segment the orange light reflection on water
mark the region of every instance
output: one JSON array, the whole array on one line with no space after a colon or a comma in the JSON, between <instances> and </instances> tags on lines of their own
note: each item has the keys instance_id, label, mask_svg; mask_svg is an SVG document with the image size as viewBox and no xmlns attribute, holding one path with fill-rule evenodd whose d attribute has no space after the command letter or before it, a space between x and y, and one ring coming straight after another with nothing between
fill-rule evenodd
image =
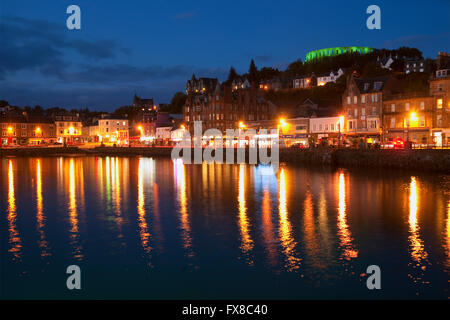
<instances>
[{"instance_id":1,"label":"orange light reflection on water","mask_svg":"<svg viewBox=\"0 0 450 320\"><path fill-rule=\"evenodd\" d=\"M179 206L181 229L181 234L184 248L187 250L188 257L194 257L194 252L192 249L192 244L191 231L188 211L187 206L186 183L186 176L184 164L182 159L178 159L174 162L175 176L177 189L177 193Z\"/></svg>"},{"instance_id":2,"label":"orange light reflection on water","mask_svg":"<svg viewBox=\"0 0 450 320\"><path fill-rule=\"evenodd\" d=\"M145 202L144 185L144 166L143 159L139 157L138 172L138 206L137 206L139 226L140 230L141 245L146 253L150 253L151 249L149 242L150 238L150 234L148 230L148 226L146 220Z\"/></svg>"},{"instance_id":3,"label":"orange light reflection on water","mask_svg":"<svg viewBox=\"0 0 450 320\"><path fill-rule=\"evenodd\" d=\"M22 247L20 235L17 228L17 212L15 196L14 181L14 176L12 160L9 160L8 166L8 214L7 218L9 227L9 241L10 247L8 251L13 254L14 260L21 258L21 253Z\"/></svg>"},{"instance_id":4,"label":"orange light reflection on water","mask_svg":"<svg viewBox=\"0 0 450 320\"><path fill-rule=\"evenodd\" d=\"M285 267L286 267L288 271L294 271L299 269L300 265L301 259L296 256L296 252L295 247L297 246L297 242L294 240L292 232L292 227L288 217L287 202L287 193L286 189L287 185L284 168L282 168L279 175L279 222L280 226L279 231L279 235L286 261Z\"/></svg>"},{"instance_id":5,"label":"orange light reflection on water","mask_svg":"<svg viewBox=\"0 0 450 320\"><path fill-rule=\"evenodd\" d=\"M40 159L37 159L36 166L36 201L37 211L36 215L37 223L37 229L39 236L38 244L41 250L41 257L45 257L51 255L48 249L49 245L44 232L46 218L45 217L43 207L42 184L42 180L41 163Z\"/></svg>"},{"instance_id":6,"label":"orange light reflection on water","mask_svg":"<svg viewBox=\"0 0 450 320\"><path fill-rule=\"evenodd\" d=\"M346 187L345 176L342 172L339 174L338 193L339 200L338 207L338 233L340 240L340 246L343 251L343 259L350 260L358 256L358 250L354 247L353 243L353 239L347 223L346 210Z\"/></svg>"},{"instance_id":7,"label":"orange light reflection on water","mask_svg":"<svg viewBox=\"0 0 450 320\"><path fill-rule=\"evenodd\" d=\"M247 215L247 209L245 195L245 169L244 165L240 165L239 172L238 198L239 218L239 226L241 238L241 244L240 248L242 252L246 257L247 263L252 266L254 263L252 259L249 255L253 248L254 244L249 232L250 224Z\"/></svg>"}]
</instances>

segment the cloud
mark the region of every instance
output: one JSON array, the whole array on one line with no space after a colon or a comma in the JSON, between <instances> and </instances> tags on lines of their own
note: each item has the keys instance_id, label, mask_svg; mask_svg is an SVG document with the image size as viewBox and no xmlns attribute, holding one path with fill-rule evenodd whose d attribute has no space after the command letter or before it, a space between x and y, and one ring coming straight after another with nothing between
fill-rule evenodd
<instances>
[{"instance_id":1,"label":"cloud","mask_svg":"<svg viewBox=\"0 0 450 320\"><path fill-rule=\"evenodd\" d=\"M0 47L0 80L7 73L22 70L46 70L57 67L62 69L71 64L65 61L65 50L71 50L79 54L83 57L98 60L116 57L120 53L126 53L125 49L120 47L113 40L106 40L90 41L74 37L64 32L63 28L55 23L46 21L28 19L20 17L3 16L0 22L0 31L2 35L2 39Z\"/></svg>"},{"instance_id":2,"label":"cloud","mask_svg":"<svg viewBox=\"0 0 450 320\"><path fill-rule=\"evenodd\" d=\"M83 65L79 71L69 72L56 71L54 75L64 81L76 83L132 83L147 82L152 80L157 81L175 78L186 80L194 73L206 77L226 76L227 70L220 68L196 68L193 66L185 66L181 65L168 67L158 66L145 66L141 67L125 64L116 64L103 66L95 65Z\"/></svg>"},{"instance_id":3,"label":"cloud","mask_svg":"<svg viewBox=\"0 0 450 320\"><path fill-rule=\"evenodd\" d=\"M388 40L384 42L383 47L390 48L395 48L400 46L423 47L430 43L434 43L439 41L445 43L450 41L450 33L445 33L432 35L430 34L415 35L400 37L394 39Z\"/></svg>"}]
</instances>

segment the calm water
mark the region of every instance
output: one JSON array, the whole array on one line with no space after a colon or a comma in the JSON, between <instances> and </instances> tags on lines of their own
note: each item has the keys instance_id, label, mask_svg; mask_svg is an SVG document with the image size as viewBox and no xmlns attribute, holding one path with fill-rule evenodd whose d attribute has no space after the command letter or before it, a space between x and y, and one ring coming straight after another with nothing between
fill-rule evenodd
<instances>
[{"instance_id":1,"label":"calm water","mask_svg":"<svg viewBox=\"0 0 450 320\"><path fill-rule=\"evenodd\" d=\"M384 172L329 170L282 166L275 175L270 167L242 165L187 165L167 159L108 157L17 158L0 159L1 213L0 225L1 253L1 293L3 298L277 298L448 298L450 263L450 176ZM82 291L66 290L66 267L72 264L80 265L82 272ZM369 291L366 286L366 267L373 264L381 266L382 289Z\"/></svg>"}]
</instances>

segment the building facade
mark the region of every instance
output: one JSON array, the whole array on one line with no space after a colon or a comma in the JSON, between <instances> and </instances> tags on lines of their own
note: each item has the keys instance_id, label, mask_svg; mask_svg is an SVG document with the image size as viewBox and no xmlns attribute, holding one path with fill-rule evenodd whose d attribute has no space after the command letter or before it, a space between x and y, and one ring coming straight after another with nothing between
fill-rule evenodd
<instances>
[{"instance_id":1,"label":"building facade","mask_svg":"<svg viewBox=\"0 0 450 320\"><path fill-rule=\"evenodd\" d=\"M449 145L450 143L450 69L444 69L440 70L437 70L435 74L430 81L430 93L433 97L434 117L433 121L434 125L432 132L435 142L437 146L444 144Z\"/></svg>"},{"instance_id":2,"label":"building facade","mask_svg":"<svg viewBox=\"0 0 450 320\"><path fill-rule=\"evenodd\" d=\"M1 146L16 145L37 145L48 144L56 142L56 137L55 124L51 121L43 118L35 119L30 119L26 117L5 117L0 117L1 129Z\"/></svg>"},{"instance_id":3,"label":"building facade","mask_svg":"<svg viewBox=\"0 0 450 320\"><path fill-rule=\"evenodd\" d=\"M383 101L383 141L386 142L396 139L402 139L405 141L411 141L418 144L428 144L433 143L431 132L433 127L433 115L434 111L433 104L434 100L432 96L412 97L408 97L401 95L389 97Z\"/></svg>"},{"instance_id":4,"label":"building facade","mask_svg":"<svg viewBox=\"0 0 450 320\"><path fill-rule=\"evenodd\" d=\"M382 133L383 97L393 94L399 93L401 89L400 84L394 77L390 76L363 79L357 78L352 75L347 80L347 85L342 98L343 115L346 119L345 127L346 129L346 135L351 135L355 138L371 139L370 141L380 142Z\"/></svg>"},{"instance_id":5,"label":"building facade","mask_svg":"<svg viewBox=\"0 0 450 320\"><path fill-rule=\"evenodd\" d=\"M57 142L65 144L72 144L81 142L82 130L82 123L78 115L79 114L66 113L62 114L58 114L54 116L54 120L56 132L56 136Z\"/></svg>"}]
</instances>

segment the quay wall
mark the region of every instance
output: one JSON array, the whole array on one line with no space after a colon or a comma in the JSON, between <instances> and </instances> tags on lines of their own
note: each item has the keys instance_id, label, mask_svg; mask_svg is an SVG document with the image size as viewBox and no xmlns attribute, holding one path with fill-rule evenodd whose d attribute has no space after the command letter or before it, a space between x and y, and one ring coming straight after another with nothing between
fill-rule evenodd
<instances>
[{"instance_id":1,"label":"quay wall","mask_svg":"<svg viewBox=\"0 0 450 320\"><path fill-rule=\"evenodd\" d=\"M439 149L413 150L374 150L340 149L323 148L311 149L286 149L282 148L279 152L280 162L312 165L342 167L377 168L411 169L416 170L445 172L450 174L450 149L438 150ZM86 149L74 147L51 147L47 148L43 147L27 147L25 148L0 148L0 157L8 157L12 156L21 157L62 156L82 155L101 156L137 156L160 157L170 157L172 148L168 147L99 147L90 149ZM247 160L248 162L248 152L246 152Z\"/></svg>"}]
</instances>

